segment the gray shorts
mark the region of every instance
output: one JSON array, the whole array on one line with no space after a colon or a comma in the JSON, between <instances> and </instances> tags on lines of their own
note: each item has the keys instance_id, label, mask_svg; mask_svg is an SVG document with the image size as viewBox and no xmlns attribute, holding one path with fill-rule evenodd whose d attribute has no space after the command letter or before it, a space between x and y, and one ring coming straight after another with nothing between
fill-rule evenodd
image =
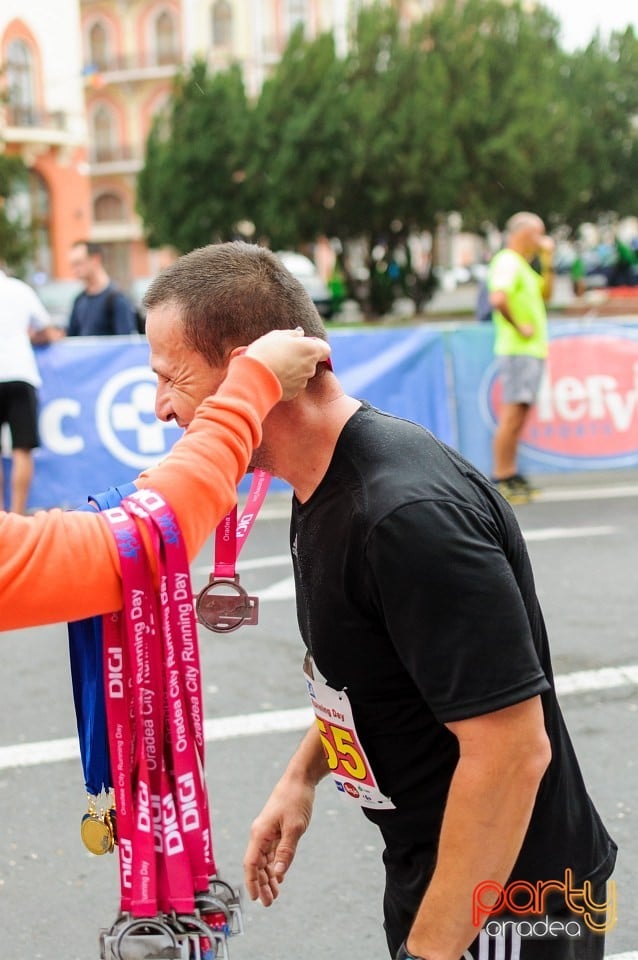
<instances>
[{"instance_id":1,"label":"gray shorts","mask_svg":"<svg viewBox=\"0 0 638 960\"><path fill-rule=\"evenodd\" d=\"M537 397L545 365L544 359L526 355L507 355L498 358L502 389L502 401L507 404L533 404Z\"/></svg>"}]
</instances>

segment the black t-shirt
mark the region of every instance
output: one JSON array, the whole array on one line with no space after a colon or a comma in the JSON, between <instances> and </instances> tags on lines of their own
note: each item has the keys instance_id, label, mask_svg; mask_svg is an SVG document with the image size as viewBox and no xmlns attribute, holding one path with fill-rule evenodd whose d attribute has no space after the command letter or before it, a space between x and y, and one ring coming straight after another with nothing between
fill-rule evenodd
<instances>
[{"instance_id":1,"label":"black t-shirt","mask_svg":"<svg viewBox=\"0 0 638 960\"><path fill-rule=\"evenodd\" d=\"M327 473L310 499L302 505L293 497L291 538L300 630L317 668L331 687L348 692L359 736L382 791L393 799L396 810L364 810L381 829L387 846L386 860L415 846L433 860L450 780L458 760L458 742L443 724L491 712L541 694L553 758L541 784L526 839L511 877L530 880L562 879L568 866L577 880L606 878L613 867L615 848L588 796L555 695L547 636L525 543L513 511L483 475L421 427L363 405L343 428Z\"/></svg>"}]
</instances>

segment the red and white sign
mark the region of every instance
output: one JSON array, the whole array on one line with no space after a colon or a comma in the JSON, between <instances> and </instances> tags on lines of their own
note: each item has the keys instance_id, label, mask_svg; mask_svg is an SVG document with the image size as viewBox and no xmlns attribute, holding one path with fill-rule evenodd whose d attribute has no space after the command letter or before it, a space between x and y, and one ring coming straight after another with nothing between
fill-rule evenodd
<instances>
[{"instance_id":1,"label":"red and white sign","mask_svg":"<svg viewBox=\"0 0 638 960\"><path fill-rule=\"evenodd\" d=\"M532 409L521 440L521 446L528 454L548 464L611 467L634 463L638 450L638 338L616 332L612 334L564 335L551 340L547 368L536 404ZM487 386L489 413L495 424L501 401L500 378L495 374Z\"/></svg>"}]
</instances>

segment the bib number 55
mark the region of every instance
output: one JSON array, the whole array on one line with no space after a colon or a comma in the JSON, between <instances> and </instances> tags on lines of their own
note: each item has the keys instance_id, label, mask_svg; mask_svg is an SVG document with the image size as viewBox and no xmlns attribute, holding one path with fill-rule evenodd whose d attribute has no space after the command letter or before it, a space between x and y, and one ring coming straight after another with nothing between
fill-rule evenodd
<instances>
[{"instance_id":1,"label":"bib number 55","mask_svg":"<svg viewBox=\"0 0 638 960\"><path fill-rule=\"evenodd\" d=\"M365 763L358 749L352 732L341 727L328 723L318 717L316 720L329 769L334 772L341 768L351 779L363 781L368 775Z\"/></svg>"}]
</instances>

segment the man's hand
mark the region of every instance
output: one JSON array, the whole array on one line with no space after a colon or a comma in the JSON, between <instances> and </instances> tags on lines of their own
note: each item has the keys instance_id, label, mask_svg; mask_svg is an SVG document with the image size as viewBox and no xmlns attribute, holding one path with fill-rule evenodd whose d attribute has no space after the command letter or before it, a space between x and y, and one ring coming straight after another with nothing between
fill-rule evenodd
<instances>
[{"instance_id":1,"label":"man's hand","mask_svg":"<svg viewBox=\"0 0 638 960\"><path fill-rule=\"evenodd\" d=\"M279 888L293 860L298 842L310 823L316 787L306 781L289 779L284 777L275 788L264 808L252 825L249 842L243 862L246 888L252 901L259 899L264 906L270 906L279 894Z\"/></svg>"},{"instance_id":2,"label":"man's hand","mask_svg":"<svg viewBox=\"0 0 638 960\"><path fill-rule=\"evenodd\" d=\"M511 324L520 336L525 339L529 339L533 337L535 330L534 325L527 323L518 324L511 310L507 293L503 290L494 290L490 295L490 302L493 309L501 313L505 320Z\"/></svg>"},{"instance_id":3,"label":"man's hand","mask_svg":"<svg viewBox=\"0 0 638 960\"><path fill-rule=\"evenodd\" d=\"M282 400L291 400L303 389L316 372L316 365L330 358L330 347L327 342L317 338L304 336L303 330L298 328L294 330L274 330L256 340L246 348L246 355L251 356L270 368L280 381L283 392Z\"/></svg>"},{"instance_id":4,"label":"man's hand","mask_svg":"<svg viewBox=\"0 0 638 960\"><path fill-rule=\"evenodd\" d=\"M534 334L534 329L533 325L527 324L518 324L520 325L515 325L519 335L526 339L530 339Z\"/></svg>"},{"instance_id":5,"label":"man's hand","mask_svg":"<svg viewBox=\"0 0 638 960\"><path fill-rule=\"evenodd\" d=\"M556 248L555 240L550 236L545 234L540 237L538 248L541 257L545 256L552 257Z\"/></svg>"}]
</instances>

